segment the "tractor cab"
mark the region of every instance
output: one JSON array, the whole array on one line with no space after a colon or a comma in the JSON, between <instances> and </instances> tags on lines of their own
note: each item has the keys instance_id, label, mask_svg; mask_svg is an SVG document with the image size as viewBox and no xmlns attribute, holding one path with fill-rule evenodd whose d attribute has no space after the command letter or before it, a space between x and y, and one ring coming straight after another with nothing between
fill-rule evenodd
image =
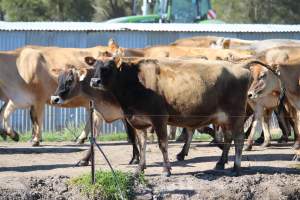
<instances>
[{"instance_id":1,"label":"tractor cab","mask_svg":"<svg viewBox=\"0 0 300 200\"><path fill-rule=\"evenodd\" d=\"M118 18L113 19L106 22L108 23L225 23L219 20L216 20L216 13L212 10L210 0L144 0L142 8L143 15L136 15ZM132 10L136 10L135 8Z\"/></svg>"}]
</instances>

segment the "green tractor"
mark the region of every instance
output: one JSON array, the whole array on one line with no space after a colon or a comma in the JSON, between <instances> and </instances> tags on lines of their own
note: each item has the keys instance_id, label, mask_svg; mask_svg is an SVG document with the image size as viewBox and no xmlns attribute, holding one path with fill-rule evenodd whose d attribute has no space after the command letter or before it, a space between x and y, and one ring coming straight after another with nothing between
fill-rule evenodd
<instances>
[{"instance_id":1,"label":"green tractor","mask_svg":"<svg viewBox=\"0 0 300 200\"><path fill-rule=\"evenodd\" d=\"M211 6L210 0L143 0L143 5L142 7L143 15L138 15L122 17L113 19L106 21L106 23L225 23L222 21L216 19L216 15L212 9ZM135 1L133 1L133 5L137 5ZM147 14L151 12L153 14Z\"/></svg>"}]
</instances>

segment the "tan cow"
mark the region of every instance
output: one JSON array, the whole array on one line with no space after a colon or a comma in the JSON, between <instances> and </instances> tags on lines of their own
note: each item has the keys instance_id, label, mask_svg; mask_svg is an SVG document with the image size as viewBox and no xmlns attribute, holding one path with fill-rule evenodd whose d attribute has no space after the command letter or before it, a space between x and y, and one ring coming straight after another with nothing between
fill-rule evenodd
<instances>
[{"instance_id":1,"label":"tan cow","mask_svg":"<svg viewBox=\"0 0 300 200\"><path fill-rule=\"evenodd\" d=\"M209 48L232 49L248 49L248 46L256 42L257 41L249 40L243 40L235 38L228 38L212 36L194 36L196 37L185 38L176 40L175 42L171 43L171 45L178 46L200 47Z\"/></svg>"},{"instance_id":2,"label":"tan cow","mask_svg":"<svg viewBox=\"0 0 300 200\"><path fill-rule=\"evenodd\" d=\"M266 51L261 57L260 59L264 60L269 66L264 67L258 66L253 66L253 70L255 70L256 76L259 77L257 80L253 81L248 93L251 98L258 98L263 97L272 93L276 92L280 93L284 87L285 89L286 98L290 106L289 110L295 123L295 135L297 136L297 140L295 145L296 149L300 147L300 139L299 135L300 125L300 86L299 82L300 72L300 47L281 47Z\"/></svg>"},{"instance_id":3,"label":"tan cow","mask_svg":"<svg viewBox=\"0 0 300 200\"><path fill-rule=\"evenodd\" d=\"M39 145L40 136L42 124L42 117L45 103L49 103L49 99L57 86L57 77L53 74L51 74L50 69L56 68L54 69L67 68L71 65L85 65L84 58L86 56L94 56L98 57L103 51L110 51L110 48L101 46L92 48L82 49L68 48L48 47L30 46L14 51L4 52L0 52L1 69L0 82L0 86L1 90L9 100L8 102L1 111L0 116L1 122L3 119L3 131L13 139L18 140L18 134L10 127L8 118L13 111L18 108L31 108L31 118L33 121L33 146ZM82 97L75 100L67 102L62 106L67 107L77 107L79 106L88 107L88 99ZM87 125L79 138L82 142L87 136L89 127Z\"/></svg>"}]
</instances>

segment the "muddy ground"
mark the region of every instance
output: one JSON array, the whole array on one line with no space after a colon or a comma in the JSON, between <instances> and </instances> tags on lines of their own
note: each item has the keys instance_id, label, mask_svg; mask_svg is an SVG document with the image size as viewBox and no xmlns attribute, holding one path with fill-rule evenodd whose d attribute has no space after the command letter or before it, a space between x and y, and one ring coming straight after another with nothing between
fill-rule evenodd
<instances>
[{"instance_id":1,"label":"muddy ground","mask_svg":"<svg viewBox=\"0 0 300 200\"><path fill-rule=\"evenodd\" d=\"M148 144L147 149L147 167L145 174L150 186L136 189L138 199L234 199L300 199L300 170L295 168L296 163L291 161L294 154L291 144L287 145L280 145L276 144L266 149L262 149L257 146L250 152L243 152L243 175L239 177L234 177L231 172L233 162L234 148L232 147L230 153L230 160L225 170L221 171L212 170L222 152L216 147L211 147L207 142L194 142L191 146L191 150L185 161L177 162L175 158L182 147L182 143L170 143L169 153L172 164L172 176L168 178L161 177L161 165L162 157L157 144ZM83 154L88 145L80 146L65 142L63 143L42 143L42 147L31 147L29 143L0 143L0 199L85 199L76 188L70 188L65 182L70 178L90 171L90 167L74 167L74 165ZM101 144L114 168L126 171L134 171L136 165L128 165L131 154L131 146L123 142L111 142ZM96 169L109 169L98 151L96 157Z\"/></svg>"}]
</instances>

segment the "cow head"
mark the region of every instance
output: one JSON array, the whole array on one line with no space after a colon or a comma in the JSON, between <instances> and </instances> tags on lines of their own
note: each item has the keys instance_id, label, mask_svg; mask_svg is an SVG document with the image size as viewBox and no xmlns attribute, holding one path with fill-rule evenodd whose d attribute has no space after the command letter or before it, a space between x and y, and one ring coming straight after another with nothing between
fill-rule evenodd
<instances>
[{"instance_id":1,"label":"cow head","mask_svg":"<svg viewBox=\"0 0 300 200\"><path fill-rule=\"evenodd\" d=\"M253 81L248 91L248 98L253 99L266 96L268 95L277 94L280 90L280 84L278 79L275 74L266 68L262 66L258 65L255 65L250 68Z\"/></svg>"},{"instance_id":2,"label":"cow head","mask_svg":"<svg viewBox=\"0 0 300 200\"><path fill-rule=\"evenodd\" d=\"M86 75L87 71L86 69L81 69L77 70L73 69L69 69L66 71L61 73L58 78L58 86L53 96L51 96L51 103L54 104L62 104L67 100L75 96L77 96L80 90L80 84L79 82L83 80Z\"/></svg>"},{"instance_id":3,"label":"cow head","mask_svg":"<svg viewBox=\"0 0 300 200\"><path fill-rule=\"evenodd\" d=\"M112 59L104 61L98 60L94 66L95 70L93 78L91 79L90 86L97 89L101 90L105 90L109 88L110 88L114 81L118 72L118 63L121 62L120 58L115 58L113 59Z\"/></svg>"}]
</instances>

